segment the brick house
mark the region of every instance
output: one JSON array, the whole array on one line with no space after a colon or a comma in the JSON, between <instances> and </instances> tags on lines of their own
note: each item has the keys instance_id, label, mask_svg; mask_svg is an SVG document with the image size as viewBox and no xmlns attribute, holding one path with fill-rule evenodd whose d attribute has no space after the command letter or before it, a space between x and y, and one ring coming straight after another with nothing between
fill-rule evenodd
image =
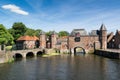
<instances>
[{"instance_id":1,"label":"brick house","mask_svg":"<svg viewBox=\"0 0 120 80\"><path fill-rule=\"evenodd\" d=\"M117 30L114 38L114 42L115 48L119 49L118 48L120 49L120 31Z\"/></svg>"},{"instance_id":2,"label":"brick house","mask_svg":"<svg viewBox=\"0 0 120 80\"><path fill-rule=\"evenodd\" d=\"M16 42L16 47L18 50L25 49L32 49L38 47L39 47L39 38L35 36L22 36L18 38Z\"/></svg>"},{"instance_id":3,"label":"brick house","mask_svg":"<svg viewBox=\"0 0 120 80\"><path fill-rule=\"evenodd\" d=\"M109 33L111 34L108 34L107 38L108 36L108 41L107 42L108 46L106 47L114 49L120 49L120 31L117 30L114 36L113 32Z\"/></svg>"},{"instance_id":4,"label":"brick house","mask_svg":"<svg viewBox=\"0 0 120 80\"><path fill-rule=\"evenodd\" d=\"M115 48L114 42L114 38L115 36L113 32L112 32L108 34L107 37L107 48L111 48L111 49Z\"/></svg>"}]
</instances>

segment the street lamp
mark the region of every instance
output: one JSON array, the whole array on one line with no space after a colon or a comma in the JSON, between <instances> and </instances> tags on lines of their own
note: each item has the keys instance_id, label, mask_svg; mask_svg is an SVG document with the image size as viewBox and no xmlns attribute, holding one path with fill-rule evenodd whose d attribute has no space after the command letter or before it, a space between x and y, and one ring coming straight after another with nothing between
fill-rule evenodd
<instances>
[{"instance_id":1,"label":"street lamp","mask_svg":"<svg viewBox=\"0 0 120 80\"><path fill-rule=\"evenodd\" d=\"M112 39L112 48L114 48L114 41L116 40Z\"/></svg>"}]
</instances>

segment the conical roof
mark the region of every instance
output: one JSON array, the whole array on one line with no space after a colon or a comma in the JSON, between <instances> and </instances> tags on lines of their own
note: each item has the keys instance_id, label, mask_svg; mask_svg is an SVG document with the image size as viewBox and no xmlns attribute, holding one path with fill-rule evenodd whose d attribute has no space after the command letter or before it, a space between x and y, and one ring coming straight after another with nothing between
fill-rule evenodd
<instances>
[{"instance_id":1,"label":"conical roof","mask_svg":"<svg viewBox=\"0 0 120 80\"><path fill-rule=\"evenodd\" d=\"M106 30L106 28L104 24L102 24L100 28L100 30Z\"/></svg>"},{"instance_id":2,"label":"conical roof","mask_svg":"<svg viewBox=\"0 0 120 80\"><path fill-rule=\"evenodd\" d=\"M120 35L120 31L118 30L116 30L116 34Z\"/></svg>"}]
</instances>

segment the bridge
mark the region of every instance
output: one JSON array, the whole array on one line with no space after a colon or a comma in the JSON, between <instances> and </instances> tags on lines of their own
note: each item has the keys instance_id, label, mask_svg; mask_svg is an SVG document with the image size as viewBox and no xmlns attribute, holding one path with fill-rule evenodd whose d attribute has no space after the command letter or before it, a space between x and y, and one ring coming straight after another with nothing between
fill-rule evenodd
<instances>
[{"instance_id":1,"label":"bridge","mask_svg":"<svg viewBox=\"0 0 120 80\"><path fill-rule=\"evenodd\" d=\"M32 57L41 56L43 54L52 53L56 51L53 49L48 49L44 48L46 49L38 48L36 49L31 49L19 50L5 51L0 51L0 63L10 62L12 60L14 59L12 58L16 59L17 58L21 58Z\"/></svg>"},{"instance_id":2,"label":"bridge","mask_svg":"<svg viewBox=\"0 0 120 80\"><path fill-rule=\"evenodd\" d=\"M16 50L10 51L6 51L6 54L10 54L8 55L14 58L17 58L22 57L20 58L25 58L29 56L33 56L32 57L44 54L46 50L47 49L28 49L24 50Z\"/></svg>"}]
</instances>

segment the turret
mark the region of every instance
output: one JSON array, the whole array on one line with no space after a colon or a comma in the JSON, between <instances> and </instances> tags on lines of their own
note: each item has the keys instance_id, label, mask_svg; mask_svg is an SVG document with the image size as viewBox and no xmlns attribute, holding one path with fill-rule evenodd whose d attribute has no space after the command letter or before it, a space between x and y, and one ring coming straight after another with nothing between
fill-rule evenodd
<instances>
[{"instance_id":1,"label":"turret","mask_svg":"<svg viewBox=\"0 0 120 80\"><path fill-rule=\"evenodd\" d=\"M57 38L58 36L56 32L54 30L51 34L51 48L56 48Z\"/></svg>"},{"instance_id":2,"label":"turret","mask_svg":"<svg viewBox=\"0 0 120 80\"><path fill-rule=\"evenodd\" d=\"M107 32L106 28L104 24L102 24L100 28L99 40L100 40L101 45L101 49L107 49Z\"/></svg>"},{"instance_id":3,"label":"turret","mask_svg":"<svg viewBox=\"0 0 120 80\"><path fill-rule=\"evenodd\" d=\"M39 38L40 42L40 48L46 48L46 37L45 32L41 31L40 34L40 40Z\"/></svg>"}]
</instances>

